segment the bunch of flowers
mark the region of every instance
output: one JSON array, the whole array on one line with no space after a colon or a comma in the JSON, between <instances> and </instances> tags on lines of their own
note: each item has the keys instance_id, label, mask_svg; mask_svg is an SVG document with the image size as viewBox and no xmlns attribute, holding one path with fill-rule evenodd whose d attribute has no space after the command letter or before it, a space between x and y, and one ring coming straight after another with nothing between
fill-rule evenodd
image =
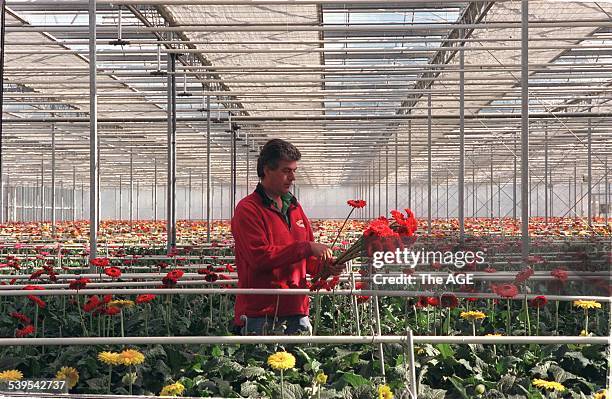
<instances>
[{"instance_id":1,"label":"bunch of flowers","mask_svg":"<svg viewBox=\"0 0 612 399\"><path fill-rule=\"evenodd\" d=\"M415 233L418 227L416 219L413 213L410 209L405 209L406 215L396 210L391 210L392 220L382 216L370 222L363 234L356 242L337 258L333 262L334 265L343 264L359 257L366 250L369 256L373 251L386 249L393 252L397 247L403 249L405 243L412 245L415 239ZM318 282L321 280L327 280L330 276L328 270L324 268L321 273L313 278L312 283L315 290L326 287L324 283Z\"/></svg>"}]
</instances>

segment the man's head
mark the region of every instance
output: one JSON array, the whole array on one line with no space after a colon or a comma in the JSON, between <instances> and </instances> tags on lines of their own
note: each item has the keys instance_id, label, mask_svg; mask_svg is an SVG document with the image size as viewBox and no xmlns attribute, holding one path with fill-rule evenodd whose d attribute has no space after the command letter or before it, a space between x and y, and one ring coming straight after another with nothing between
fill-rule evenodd
<instances>
[{"instance_id":1,"label":"man's head","mask_svg":"<svg viewBox=\"0 0 612 399\"><path fill-rule=\"evenodd\" d=\"M291 185L295 179L295 173L297 169L297 161L301 160L301 155L298 149L290 143L280 139L272 139L265 144L261 150L257 164L257 173L263 186L270 194L277 195L281 195L290 191Z\"/></svg>"}]
</instances>

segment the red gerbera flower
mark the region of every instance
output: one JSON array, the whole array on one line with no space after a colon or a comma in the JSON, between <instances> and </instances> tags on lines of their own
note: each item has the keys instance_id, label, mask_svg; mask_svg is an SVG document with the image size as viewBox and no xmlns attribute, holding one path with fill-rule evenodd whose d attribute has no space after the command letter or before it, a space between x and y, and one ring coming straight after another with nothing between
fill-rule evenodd
<instances>
[{"instance_id":1,"label":"red gerbera flower","mask_svg":"<svg viewBox=\"0 0 612 399\"><path fill-rule=\"evenodd\" d=\"M424 296L420 296L415 306L418 308L423 308L428 306L429 305L428 300L428 298Z\"/></svg>"},{"instance_id":2,"label":"red gerbera flower","mask_svg":"<svg viewBox=\"0 0 612 399\"><path fill-rule=\"evenodd\" d=\"M560 269L553 269L550 274L554 277L563 282L567 281L568 277L568 273L566 270Z\"/></svg>"},{"instance_id":3,"label":"red gerbera flower","mask_svg":"<svg viewBox=\"0 0 612 399\"><path fill-rule=\"evenodd\" d=\"M507 298L512 298L518 295L519 291L517 287L513 284L509 283L505 283L505 284L498 285L494 285L493 288L493 292L502 297Z\"/></svg>"},{"instance_id":4,"label":"red gerbera flower","mask_svg":"<svg viewBox=\"0 0 612 399\"><path fill-rule=\"evenodd\" d=\"M217 281L219 277L216 273L210 272L209 273L205 275L204 280L211 283Z\"/></svg>"},{"instance_id":5,"label":"red gerbera flower","mask_svg":"<svg viewBox=\"0 0 612 399\"><path fill-rule=\"evenodd\" d=\"M23 314L19 312L11 312L9 315L22 323L26 325L31 323L31 319Z\"/></svg>"},{"instance_id":6,"label":"red gerbera flower","mask_svg":"<svg viewBox=\"0 0 612 399\"><path fill-rule=\"evenodd\" d=\"M43 309L46 308L46 303L40 298L36 296L30 295L28 295L27 298L36 304L39 308Z\"/></svg>"},{"instance_id":7,"label":"red gerbera flower","mask_svg":"<svg viewBox=\"0 0 612 399\"><path fill-rule=\"evenodd\" d=\"M165 276L162 280L163 288L169 288L173 287L177 284L177 280L167 276Z\"/></svg>"},{"instance_id":8,"label":"red gerbera flower","mask_svg":"<svg viewBox=\"0 0 612 399\"><path fill-rule=\"evenodd\" d=\"M91 280L88 278L79 278L74 280L69 283L69 288L78 290L84 288Z\"/></svg>"},{"instance_id":9,"label":"red gerbera flower","mask_svg":"<svg viewBox=\"0 0 612 399\"><path fill-rule=\"evenodd\" d=\"M366 206L366 201L362 200L348 200L347 203L350 206L354 208L362 208Z\"/></svg>"},{"instance_id":10,"label":"red gerbera flower","mask_svg":"<svg viewBox=\"0 0 612 399\"><path fill-rule=\"evenodd\" d=\"M183 276L184 275L184 271L179 269L175 269L167 273L166 277L170 278L171 279L177 280Z\"/></svg>"},{"instance_id":11,"label":"red gerbera flower","mask_svg":"<svg viewBox=\"0 0 612 399\"><path fill-rule=\"evenodd\" d=\"M367 236L384 237L390 237L398 235L390 228L388 219L384 217L379 218L374 220L370 222L370 223L364 232L364 236L369 237Z\"/></svg>"},{"instance_id":12,"label":"red gerbera flower","mask_svg":"<svg viewBox=\"0 0 612 399\"><path fill-rule=\"evenodd\" d=\"M113 306L109 306L104 309L104 313L107 315L115 315L119 313L120 313L120 309L117 307Z\"/></svg>"},{"instance_id":13,"label":"red gerbera flower","mask_svg":"<svg viewBox=\"0 0 612 399\"><path fill-rule=\"evenodd\" d=\"M102 303L97 295L93 295L95 296L90 297L83 306L83 310L88 313L91 312L101 305Z\"/></svg>"},{"instance_id":14,"label":"red gerbera flower","mask_svg":"<svg viewBox=\"0 0 612 399\"><path fill-rule=\"evenodd\" d=\"M441 307L449 308L452 309L457 307L459 303L458 298L453 294L443 294L440 299L440 303Z\"/></svg>"},{"instance_id":15,"label":"red gerbera flower","mask_svg":"<svg viewBox=\"0 0 612 399\"><path fill-rule=\"evenodd\" d=\"M106 267L110 265L110 260L107 258L97 258L90 260L90 264L97 267Z\"/></svg>"},{"instance_id":16,"label":"red gerbera flower","mask_svg":"<svg viewBox=\"0 0 612 399\"><path fill-rule=\"evenodd\" d=\"M116 267L109 267L104 269L104 273L109 276L113 278L117 278L121 276L122 273L120 269Z\"/></svg>"},{"instance_id":17,"label":"red gerbera flower","mask_svg":"<svg viewBox=\"0 0 612 399\"><path fill-rule=\"evenodd\" d=\"M544 307L547 303L548 301L546 297L541 295L533 298L530 302L531 306L533 307L540 308Z\"/></svg>"},{"instance_id":18,"label":"red gerbera flower","mask_svg":"<svg viewBox=\"0 0 612 399\"><path fill-rule=\"evenodd\" d=\"M20 338L25 337L34 333L35 331L35 329L33 325L28 325L20 329L16 329L15 334L17 338Z\"/></svg>"},{"instance_id":19,"label":"red gerbera flower","mask_svg":"<svg viewBox=\"0 0 612 399\"><path fill-rule=\"evenodd\" d=\"M534 270L530 267L526 267L518 273L517 274L515 278L515 284L520 284L526 281L534 274Z\"/></svg>"},{"instance_id":20,"label":"red gerbera flower","mask_svg":"<svg viewBox=\"0 0 612 399\"><path fill-rule=\"evenodd\" d=\"M41 269L37 270L30 275L29 280L33 280L38 279L41 275L45 273L45 271L44 269Z\"/></svg>"},{"instance_id":21,"label":"red gerbera flower","mask_svg":"<svg viewBox=\"0 0 612 399\"><path fill-rule=\"evenodd\" d=\"M438 298L434 297L428 297L427 300L427 304L430 306L439 306L440 304L440 302Z\"/></svg>"},{"instance_id":22,"label":"red gerbera flower","mask_svg":"<svg viewBox=\"0 0 612 399\"><path fill-rule=\"evenodd\" d=\"M150 294L140 294L142 295L138 295L135 301L138 304L151 302L152 300L156 298L156 295Z\"/></svg>"}]
</instances>

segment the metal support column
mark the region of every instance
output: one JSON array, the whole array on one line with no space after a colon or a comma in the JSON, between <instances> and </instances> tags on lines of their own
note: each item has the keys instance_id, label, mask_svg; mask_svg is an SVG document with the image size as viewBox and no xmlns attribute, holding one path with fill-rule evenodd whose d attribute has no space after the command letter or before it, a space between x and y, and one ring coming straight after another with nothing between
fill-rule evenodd
<instances>
[{"instance_id":1,"label":"metal support column","mask_svg":"<svg viewBox=\"0 0 612 399\"><path fill-rule=\"evenodd\" d=\"M192 219L192 207L191 203L192 199L192 172L193 171L189 170L188 179L188 198L187 202L188 202L187 206L188 210L187 219L190 220Z\"/></svg>"},{"instance_id":2,"label":"metal support column","mask_svg":"<svg viewBox=\"0 0 612 399\"><path fill-rule=\"evenodd\" d=\"M577 199L577 162L574 162L574 176L573 195L574 198L573 201L575 218L578 218Z\"/></svg>"},{"instance_id":3,"label":"metal support column","mask_svg":"<svg viewBox=\"0 0 612 399\"><path fill-rule=\"evenodd\" d=\"M446 179L446 221L448 222L450 219L449 192L449 174L447 170Z\"/></svg>"},{"instance_id":4,"label":"metal support column","mask_svg":"<svg viewBox=\"0 0 612 399\"><path fill-rule=\"evenodd\" d=\"M4 82L5 45L5 39L6 35L5 31L6 23L6 0L1 0L0 11L0 82ZM0 223L4 223L5 219L3 215L4 196L3 189L3 185L4 181L3 176L4 171L3 154L3 124L2 117L0 117ZM0 116L3 116L3 108L4 92L3 88L0 92ZM7 197L7 220L8 218L8 174L7 177L7 183L6 187Z\"/></svg>"},{"instance_id":5,"label":"metal support column","mask_svg":"<svg viewBox=\"0 0 612 399\"><path fill-rule=\"evenodd\" d=\"M210 151L211 137L210 131L211 123L210 100L210 95L207 95L206 100L206 114L207 118L206 131L206 188L207 191L206 196L206 208L207 206L206 214L207 236L207 242L210 243L211 239L211 231L210 227L211 219L211 175L211 155Z\"/></svg>"},{"instance_id":6,"label":"metal support column","mask_svg":"<svg viewBox=\"0 0 612 399\"><path fill-rule=\"evenodd\" d=\"M130 164L129 177L129 192L128 196L129 202L129 217L130 227L133 221L133 167L133 154L130 150L130 161L129 166Z\"/></svg>"},{"instance_id":7,"label":"metal support column","mask_svg":"<svg viewBox=\"0 0 612 399\"><path fill-rule=\"evenodd\" d=\"M428 111L427 113L428 119L427 131L428 135L428 168L427 183L428 187L427 198L427 206L428 228L428 233L431 234L432 230L432 109L431 111L432 104L431 97L431 93L428 93L427 99Z\"/></svg>"},{"instance_id":8,"label":"metal support column","mask_svg":"<svg viewBox=\"0 0 612 399\"><path fill-rule=\"evenodd\" d=\"M394 169L395 173L395 177L394 182L395 186L394 188L395 190L394 195L395 193L394 209L398 209L398 179L399 181L398 174L398 129L396 129L395 132L395 165Z\"/></svg>"},{"instance_id":9,"label":"metal support column","mask_svg":"<svg viewBox=\"0 0 612 399\"><path fill-rule=\"evenodd\" d=\"M609 225L608 221L610 205L609 179L608 178L609 174L608 169L608 157L606 156L604 165L605 169L604 182L605 180L605 205L606 203L605 212L605 224L607 229L609 229Z\"/></svg>"},{"instance_id":10,"label":"metal support column","mask_svg":"<svg viewBox=\"0 0 612 399\"><path fill-rule=\"evenodd\" d=\"M493 176L494 172L493 167L493 143L491 143L490 150L490 196L489 200L490 212L490 218L493 219L494 215L494 191L493 193L494 187L494 181Z\"/></svg>"},{"instance_id":11,"label":"metal support column","mask_svg":"<svg viewBox=\"0 0 612 399\"><path fill-rule=\"evenodd\" d=\"M135 211L136 221L140 220L139 209L139 197L140 191L139 186L139 182L137 179L136 183L136 187L135 194L136 192Z\"/></svg>"},{"instance_id":12,"label":"metal support column","mask_svg":"<svg viewBox=\"0 0 612 399\"><path fill-rule=\"evenodd\" d=\"M592 227L593 218L592 205L592 142L592 133L591 118L588 119L587 144L587 206L588 226Z\"/></svg>"},{"instance_id":13,"label":"metal support column","mask_svg":"<svg viewBox=\"0 0 612 399\"><path fill-rule=\"evenodd\" d=\"M41 193L40 198L41 214L40 218L41 222L45 221L45 189L44 178L45 174L44 163L44 156L41 162L41 188L40 186Z\"/></svg>"},{"instance_id":14,"label":"metal support column","mask_svg":"<svg viewBox=\"0 0 612 399\"><path fill-rule=\"evenodd\" d=\"M169 253L176 244L176 149L176 87L175 70L176 54L168 54L167 65L168 78L167 82L168 98L167 104L168 116L167 156L167 205L166 209L167 213L167 250Z\"/></svg>"},{"instance_id":15,"label":"metal support column","mask_svg":"<svg viewBox=\"0 0 612 399\"><path fill-rule=\"evenodd\" d=\"M545 127L544 136L544 170L545 202L544 212L545 218L545 224L548 224L549 220L548 193L548 188L549 184L548 177L548 132L547 127Z\"/></svg>"},{"instance_id":16,"label":"metal support column","mask_svg":"<svg viewBox=\"0 0 612 399\"><path fill-rule=\"evenodd\" d=\"M464 137L465 133L465 127L464 123L465 119L465 85L464 62L465 55L464 46L464 42L460 43L459 57L460 67L459 76L460 96L459 100L460 116L459 147L459 159L458 182L458 215L460 242L463 243L465 240L465 207L464 203L465 199L465 141ZM464 37L463 31L460 37ZM447 209L449 205L447 200Z\"/></svg>"},{"instance_id":17,"label":"metal support column","mask_svg":"<svg viewBox=\"0 0 612 399\"><path fill-rule=\"evenodd\" d=\"M89 0L89 65L90 111L90 221L90 251L89 258L94 260L97 256L98 222L99 188L98 169L99 165L97 113L97 99L96 70L97 66L96 51L96 26L97 22L96 15L96 0ZM91 271L94 271L92 266Z\"/></svg>"},{"instance_id":18,"label":"metal support column","mask_svg":"<svg viewBox=\"0 0 612 399\"><path fill-rule=\"evenodd\" d=\"M378 163L378 177L377 181L378 191L378 197L377 201L378 205L378 216L382 216L382 200L381 202L382 194L382 187L381 180L382 176L381 175L382 171L381 164L381 162L382 164L380 151L379 150Z\"/></svg>"},{"instance_id":19,"label":"metal support column","mask_svg":"<svg viewBox=\"0 0 612 399\"><path fill-rule=\"evenodd\" d=\"M412 202L412 147L411 143L412 139L411 120L408 120L408 205L410 209L414 209Z\"/></svg>"},{"instance_id":20,"label":"metal support column","mask_svg":"<svg viewBox=\"0 0 612 399\"><path fill-rule=\"evenodd\" d=\"M51 238L55 237L56 229L56 171L56 158L55 135L55 124L52 124L51 127L51 185Z\"/></svg>"},{"instance_id":21,"label":"metal support column","mask_svg":"<svg viewBox=\"0 0 612 399\"><path fill-rule=\"evenodd\" d=\"M76 166L73 166L72 187L72 221L76 221Z\"/></svg>"},{"instance_id":22,"label":"metal support column","mask_svg":"<svg viewBox=\"0 0 612 399\"><path fill-rule=\"evenodd\" d=\"M513 198L513 219L516 220L517 218L517 138L515 133L514 138L513 161Z\"/></svg>"},{"instance_id":23,"label":"metal support column","mask_svg":"<svg viewBox=\"0 0 612 399\"><path fill-rule=\"evenodd\" d=\"M389 156L388 145L386 145L385 148L386 157L385 164L385 215L389 215L389 187L388 183L389 179L389 167L388 169Z\"/></svg>"},{"instance_id":24,"label":"metal support column","mask_svg":"<svg viewBox=\"0 0 612 399\"><path fill-rule=\"evenodd\" d=\"M154 208L153 217L156 222L157 220L157 208L158 210L157 195L158 177L157 162L155 158L154 159L154 183L153 188L154 192L153 197L153 210Z\"/></svg>"},{"instance_id":25,"label":"metal support column","mask_svg":"<svg viewBox=\"0 0 612 399\"><path fill-rule=\"evenodd\" d=\"M523 261L526 262L529 255L529 148L529 96L528 77L529 71L528 58L529 44L528 15L529 9L528 0L521 0L521 105L521 146L522 150L521 163L521 253Z\"/></svg>"}]
</instances>

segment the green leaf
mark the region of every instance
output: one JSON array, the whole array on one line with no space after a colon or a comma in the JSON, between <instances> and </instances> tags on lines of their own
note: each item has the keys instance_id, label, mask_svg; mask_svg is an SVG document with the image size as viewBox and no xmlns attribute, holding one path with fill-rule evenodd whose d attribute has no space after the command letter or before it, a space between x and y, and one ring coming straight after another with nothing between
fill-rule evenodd
<instances>
[{"instance_id":1,"label":"green leaf","mask_svg":"<svg viewBox=\"0 0 612 399\"><path fill-rule=\"evenodd\" d=\"M355 388L358 387L369 384L369 381L363 377L359 375L352 373L348 372L350 373L344 373L341 379L350 385Z\"/></svg>"},{"instance_id":2,"label":"green leaf","mask_svg":"<svg viewBox=\"0 0 612 399\"><path fill-rule=\"evenodd\" d=\"M212 350L212 356L215 357L219 357L223 355L223 351L222 350L218 345L215 345Z\"/></svg>"},{"instance_id":3,"label":"green leaf","mask_svg":"<svg viewBox=\"0 0 612 399\"><path fill-rule=\"evenodd\" d=\"M241 370L241 375L246 378L250 379L266 375L266 370L260 367L254 366L247 366Z\"/></svg>"},{"instance_id":4,"label":"green leaf","mask_svg":"<svg viewBox=\"0 0 612 399\"><path fill-rule=\"evenodd\" d=\"M434 346L440 351L440 353L444 359L451 358L454 356L454 352L452 348L449 344L438 344Z\"/></svg>"},{"instance_id":5,"label":"green leaf","mask_svg":"<svg viewBox=\"0 0 612 399\"><path fill-rule=\"evenodd\" d=\"M464 387L463 386L463 380L455 376L453 376L449 378L450 381L454 387L456 389L463 399L469 399L469 397Z\"/></svg>"},{"instance_id":6,"label":"green leaf","mask_svg":"<svg viewBox=\"0 0 612 399\"><path fill-rule=\"evenodd\" d=\"M505 393L509 393L511 389L515 384L516 378L516 376L508 374L502 376L497 384L497 388L500 392Z\"/></svg>"},{"instance_id":7,"label":"green leaf","mask_svg":"<svg viewBox=\"0 0 612 399\"><path fill-rule=\"evenodd\" d=\"M554 377L555 381L562 383L567 380L570 379L576 379L576 376L573 374L564 370L564 369L556 365L551 365L550 367L550 371Z\"/></svg>"},{"instance_id":8,"label":"green leaf","mask_svg":"<svg viewBox=\"0 0 612 399\"><path fill-rule=\"evenodd\" d=\"M258 387L256 383L251 381L247 381L241 384L240 394L245 397L258 397L259 395Z\"/></svg>"}]
</instances>

